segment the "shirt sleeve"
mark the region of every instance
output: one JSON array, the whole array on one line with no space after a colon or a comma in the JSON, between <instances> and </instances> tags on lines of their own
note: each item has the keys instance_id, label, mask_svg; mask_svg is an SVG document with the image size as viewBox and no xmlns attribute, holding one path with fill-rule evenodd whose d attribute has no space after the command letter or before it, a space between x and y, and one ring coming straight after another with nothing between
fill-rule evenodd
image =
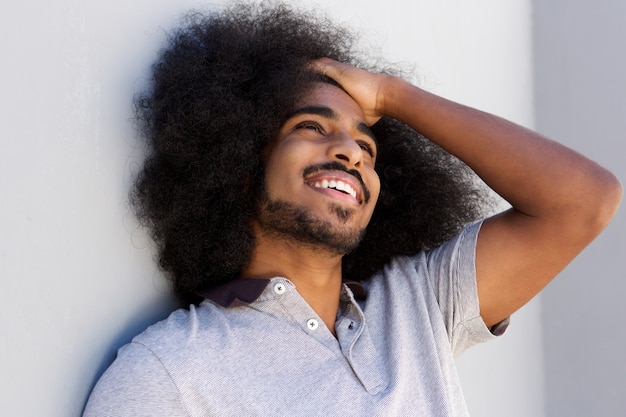
<instances>
[{"instance_id":1,"label":"shirt sleeve","mask_svg":"<svg viewBox=\"0 0 626 417\"><path fill-rule=\"evenodd\" d=\"M188 416L181 399L179 391L167 371L154 353L145 346L139 343L133 342L121 348L116 359L99 380L91 394L82 417L134 417L149 416L153 417L164 416L173 417Z\"/></svg>"},{"instance_id":2,"label":"shirt sleeve","mask_svg":"<svg viewBox=\"0 0 626 417\"><path fill-rule=\"evenodd\" d=\"M456 237L427 253L428 274L447 328L454 355L457 356L469 347L492 339L504 333L508 325L508 318L490 329L485 324L481 316L476 281L476 273L475 260L477 239L482 221L464 228Z\"/></svg>"}]
</instances>

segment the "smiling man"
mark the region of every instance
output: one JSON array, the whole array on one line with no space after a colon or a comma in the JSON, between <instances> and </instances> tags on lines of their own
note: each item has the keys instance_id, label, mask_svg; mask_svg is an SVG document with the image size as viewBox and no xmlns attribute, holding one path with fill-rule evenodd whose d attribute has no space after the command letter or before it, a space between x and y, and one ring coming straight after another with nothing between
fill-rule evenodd
<instances>
[{"instance_id":1,"label":"smiling man","mask_svg":"<svg viewBox=\"0 0 626 417\"><path fill-rule=\"evenodd\" d=\"M139 215L158 244L160 265L170 275L176 292L197 302L151 327L123 347L92 393L84 415L90 416L467 416L453 358L473 345L502 335L510 315L536 294L609 223L622 197L622 186L613 175L587 158L520 126L430 94L396 76L363 69L350 46L349 33L307 13L300 14L283 5L265 6L238 5L210 15L190 14L157 60L150 90L138 98L139 116L150 150L132 196ZM483 220L481 192L466 165L513 206L507 211Z\"/></svg>"},{"instance_id":2,"label":"smiling man","mask_svg":"<svg viewBox=\"0 0 626 417\"><path fill-rule=\"evenodd\" d=\"M342 256L356 248L373 212L378 196L380 185L374 168L377 149L375 137L364 121L362 111L354 101L338 87L320 82L297 104L298 108L284 123L273 142L268 145L265 169L265 191L259 218L261 225L270 227L274 224L287 223L282 229L286 235L293 234L297 242L325 246ZM292 209L292 213L281 213L280 217L273 215L274 222L268 221L264 216L278 212L282 209ZM305 213L316 211L327 220L306 219ZM282 200L273 193L285 195ZM313 225L313 230L305 231Z\"/></svg>"},{"instance_id":3,"label":"smiling man","mask_svg":"<svg viewBox=\"0 0 626 417\"><path fill-rule=\"evenodd\" d=\"M370 220L379 194L380 184L375 169L377 146L375 138L366 123L363 111L351 97L337 86L319 81L296 104L296 110L290 115L266 149L265 186L258 216L254 221L255 246L249 263L240 275L252 278L288 277L303 297L323 321L330 332L334 334L342 279L342 257L357 248Z\"/></svg>"}]
</instances>

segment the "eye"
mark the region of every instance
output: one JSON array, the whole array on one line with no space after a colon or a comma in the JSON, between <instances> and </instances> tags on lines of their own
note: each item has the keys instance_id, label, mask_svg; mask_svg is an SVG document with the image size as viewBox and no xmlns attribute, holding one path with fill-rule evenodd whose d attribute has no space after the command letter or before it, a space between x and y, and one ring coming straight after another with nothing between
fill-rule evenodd
<instances>
[{"instance_id":1,"label":"eye","mask_svg":"<svg viewBox=\"0 0 626 417\"><path fill-rule=\"evenodd\" d=\"M320 134L324 134L324 130L322 129L321 125L315 122L311 121L306 121L304 122L298 123L295 127L295 129L304 129L311 130Z\"/></svg>"},{"instance_id":2,"label":"eye","mask_svg":"<svg viewBox=\"0 0 626 417\"><path fill-rule=\"evenodd\" d=\"M358 143L361 149L371 156L372 157L376 156L373 148L368 142L360 141Z\"/></svg>"}]
</instances>

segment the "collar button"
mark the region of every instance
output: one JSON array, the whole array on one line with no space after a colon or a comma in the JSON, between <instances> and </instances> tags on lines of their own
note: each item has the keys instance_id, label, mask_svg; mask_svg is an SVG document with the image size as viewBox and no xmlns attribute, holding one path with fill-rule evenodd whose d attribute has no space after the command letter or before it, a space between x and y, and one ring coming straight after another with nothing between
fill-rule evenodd
<instances>
[{"instance_id":1,"label":"collar button","mask_svg":"<svg viewBox=\"0 0 626 417\"><path fill-rule=\"evenodd\" d=\"M285 293L286 291L286 285L283 283L278 283L274 285L273 289L274 291L277 295L281 295Z\"/></svg>"}]
</instances>

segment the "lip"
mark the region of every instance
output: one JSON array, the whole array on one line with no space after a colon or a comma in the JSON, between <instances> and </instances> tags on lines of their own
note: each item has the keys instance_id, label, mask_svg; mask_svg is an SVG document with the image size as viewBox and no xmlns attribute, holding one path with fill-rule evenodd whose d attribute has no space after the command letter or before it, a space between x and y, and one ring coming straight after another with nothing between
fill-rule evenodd
<instances>
[{"instance_id":1,"label":"lip","mask_svg":"<svg viewBox=\"0 0 626 417\"><path fill-rule=\"evenodd\" d=\"M316 191L323 193L332 197L351 202L359 205L363 203L363 195L364 193L361 185L358 180L348 173L342 171L330 170L322 170L308 176L304 180L305 183ZM328 181L340 181L352 188L356 193L355 197L347 193L331 188L316 187L316 183L320 183L325 180Z\"/></svg>"}]
</instances>

